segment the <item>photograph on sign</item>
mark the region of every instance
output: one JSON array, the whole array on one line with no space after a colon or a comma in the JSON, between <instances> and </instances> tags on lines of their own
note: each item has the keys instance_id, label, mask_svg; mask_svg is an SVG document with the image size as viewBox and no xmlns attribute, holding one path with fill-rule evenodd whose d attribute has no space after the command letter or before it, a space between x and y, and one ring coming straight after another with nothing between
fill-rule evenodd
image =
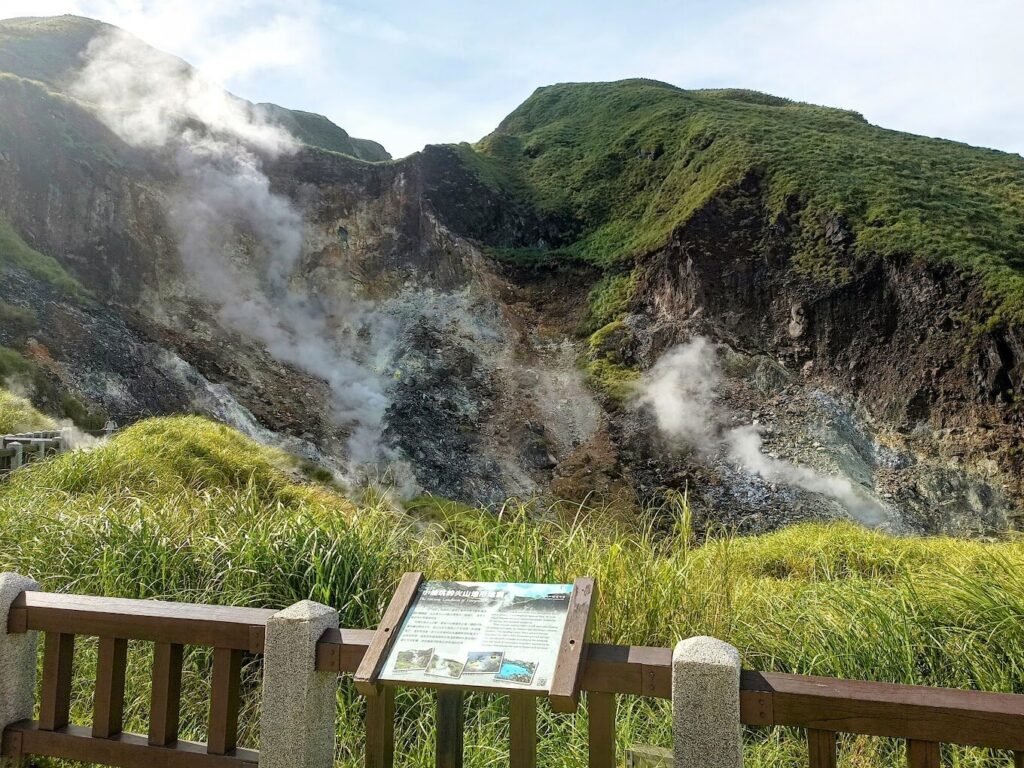
<instances>
[{"instance_id":1,"label":"photograph on sign","mask_svg":"<svg viewBox=\"0 0 1024 768\"><path fill-rule=\"evenodd\" d=\"M548 691L555 667L573 585L463 582L424 582L421 586L400 628L380 676L381 681L417 685L448 685L465 688L497 688Z\"/></svg>"}]
</instances>

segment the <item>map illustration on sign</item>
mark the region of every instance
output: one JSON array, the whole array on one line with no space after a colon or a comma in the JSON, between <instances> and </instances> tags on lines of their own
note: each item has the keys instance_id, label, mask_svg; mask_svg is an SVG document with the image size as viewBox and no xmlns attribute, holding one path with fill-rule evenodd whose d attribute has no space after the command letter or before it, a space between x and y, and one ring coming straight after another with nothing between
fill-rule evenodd
<instances>
[{"instance_id":1,"label":"map illustration on sign","mask_svg":"<svg viewBox=\"0 0 1024 768\"><path fill-rule=\"evenodd\" d=\"M548 690L554 670L574 585L464 582L424 582L408 611L380 675L380 681L409 685L448 685L459 688Z\"/></svg>"}]
</instances>

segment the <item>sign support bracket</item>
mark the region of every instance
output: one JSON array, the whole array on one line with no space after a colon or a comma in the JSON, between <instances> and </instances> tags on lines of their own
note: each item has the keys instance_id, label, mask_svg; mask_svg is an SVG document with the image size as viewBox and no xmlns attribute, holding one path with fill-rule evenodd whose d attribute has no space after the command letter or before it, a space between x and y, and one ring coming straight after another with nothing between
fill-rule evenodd
<instances>
[{"instance_id":1,"label":"sign support bracket","mask_svg":"<svg viewBox=\"0 0 1024 768\"><path fill-rule=\"evenodd\" d=\"M578 707L583 656L585 645L589 642L593 619L592 607L597 602L597 587L595 579L588 577L575 579L568 607L566 621L556 661L549 694L552 709L557 712L571 713L576 711Z\"/></svg>"},{"instance_id":2,"label":"sign support bracket","mask_svg":"<svg viewBox=\"0 0 1024 768\"><path fill-rule=\"evenodd\" d=\"M403 576L355 674L354 680L357 690L365 695L379 694L380 688L378 678L387 657L397 638L400 627L413 603L424 580L423 574L419 572L407 572Z\"/></svg>"}]
</instances>

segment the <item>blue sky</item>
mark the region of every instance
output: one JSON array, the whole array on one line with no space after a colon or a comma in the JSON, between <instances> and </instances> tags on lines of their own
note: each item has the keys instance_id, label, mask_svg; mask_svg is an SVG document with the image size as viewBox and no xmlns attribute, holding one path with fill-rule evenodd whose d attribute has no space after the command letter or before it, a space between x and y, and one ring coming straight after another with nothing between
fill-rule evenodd
<instances>
[{"instance_id":1,"label":"blue sky","mask_svg":"<svg viewBox=\"0 0 1024 768\"><path fill-rule=\"evenodd\" d=\"M355 135L379 140L398 157L430 143L478 140L539 86L556 82L648 76L684 87L746 87L796 99L861 111L869 121L886 127L1024 153L1024 47L1017 42L1024 25L1023 0L712 0L608 2L549 1L491 2L353 2L338 0L0 0L0 17L78 13L117 24L158 47L183 57L241 97L324 113Z\"/></svg>"}]
</instances>

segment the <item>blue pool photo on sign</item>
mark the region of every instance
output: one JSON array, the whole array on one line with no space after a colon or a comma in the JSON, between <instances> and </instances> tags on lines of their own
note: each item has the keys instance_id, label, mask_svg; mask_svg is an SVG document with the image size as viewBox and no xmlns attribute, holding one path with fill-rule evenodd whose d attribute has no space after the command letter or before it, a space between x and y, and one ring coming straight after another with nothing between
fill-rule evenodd
<instances>
[{"instance_id":1,"label":"blue pool photo on sign","mask_svg":"<svg viewBox=\"0 0 1024 768\"><path fill-rule=\"evenodd\" d=\"M533 681L538 666L536 662L521 660L505 660L501 665L500 670L495 677L496 680L500 681L525 685L530 685Z\"/></svg>"}]
</instances>

